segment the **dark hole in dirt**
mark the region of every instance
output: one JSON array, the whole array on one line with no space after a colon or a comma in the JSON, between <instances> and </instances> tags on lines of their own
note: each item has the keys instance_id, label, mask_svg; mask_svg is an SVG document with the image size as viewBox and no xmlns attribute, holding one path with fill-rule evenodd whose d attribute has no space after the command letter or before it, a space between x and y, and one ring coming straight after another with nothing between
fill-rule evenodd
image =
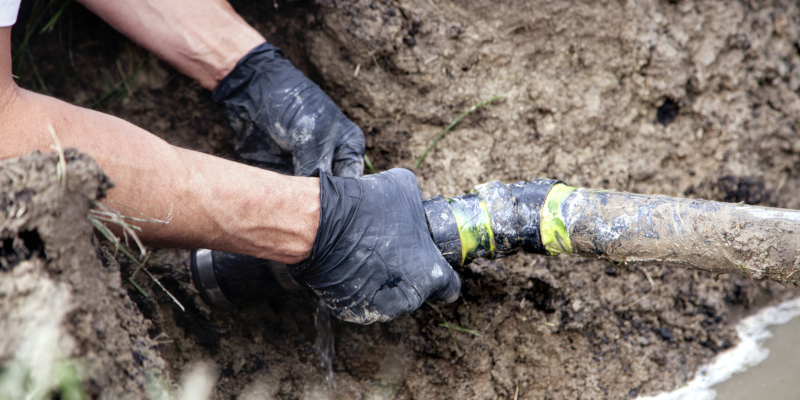
<instances>
[{"instance_id":1,"label":"dark hole in dirt","mask_svg":"<svg viewBox=\"0 0 800 400\"><path fill-rule=\"evenodd\" d=\"M676 118L679 112L680 108L679 104L674 101L674 100L667 98L661 106L657 110L656 120L664 126L666 126L673 122Z\"/></svg>"},{"instance_id":2,"label":"dark hole in dirt","mask_svg":"<svg viewBox=\"0 0 800 400\"><path fill-rule=\"evenodd\" d=\"M218 326L213 322L201 317L198 311L190 308L185 312L177 312L173 313L174 320L177 326L183 329L187 336L191 336L199 346L214 350L218 349L221 337L220 330Z\"/></svg>"},{"instance_id":3,"label":"dark hole in dirt","mask_svg":"<svg viewBox=\"0 0 800 400\"><path fill-rule=\"evenodd\" d=\"M725 301L731 304L749 305L752 300L750 297L752 294L748 292L744 284L738 283L733 286L733 288L726 292Z\"/></svg>"},{"instance_id":4,"label":"dark hole in dirt","mask_svg":"<svg viewBox=\"0 0 800 400\"><path fill-rule=\"evenodd\" d=\"M529 289L525 295L525 298L532 303L535 309L549 313L556 311L555 303L556 289L551 286L547 283L538 279L532 279L533 287Z\"/></svg>"},{"instance_id":5,"label":"dark hole in dirt","mask_svg":"<svg viewBox=\"0 0 800 400\"><path fill-rule=\"evenodd\" d=\"M39 255L44 255L44 245L37 231L33 230L30 231L23 231L15 238L6 238L2 240L2 246L0 246L0 270L8 270L12 269L21 262L30 259Z\"/></svg>"},{"instance_id":6,"label":"dark hole in dirt","mask_svg":"<svg viewBox=\"0 0 800 400\"><path fill-rule=\"evenodd\" d=\"M662 327L654 329L656 333L658 333L663 340L671 343L675 341L675 340L672 333L669 329L664 327Z\"/></svg>"},{"instance_id":7,"label":"dark hole in dirt","mask_svg":"<svg viewBox=\"0 0 800 400\"><path fill-rule=\"evenodd\" d=\"M761 204L772 206L777 205L774 199L774 192L765 188L765 184L763 178L724 176L717 181L717 187L723 195L722 200L726 202L743 202L750 205Z\"/></svg>"},{"instance_id":8,"label":"dark hole in dirt","mask_svg":"<svg viewBox=\"0 0 800 400\"><path fill-rule=\"evenodd\" d=\"M139 365L143 365L146 358L146 356L140 352L138 351L133 351L132 354L134 358Z\"/></svg>"}]
</instances>

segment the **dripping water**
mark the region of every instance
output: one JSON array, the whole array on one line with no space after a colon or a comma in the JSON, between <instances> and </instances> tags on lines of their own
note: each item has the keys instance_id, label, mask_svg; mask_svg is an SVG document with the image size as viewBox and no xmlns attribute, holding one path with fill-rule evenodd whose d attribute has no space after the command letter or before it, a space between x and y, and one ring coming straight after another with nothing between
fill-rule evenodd
<instances>
[{"instance_id":1,"label":"dripping water","mask_svg":"<svg viewBox=\"0 0 800 400\"><path fill-rule=\"evenodd\" d=\"M336 387L333 372L332 365L335 354L334 347L334 334L331 327L331 319L330 312L324 301L320 299L318 305L315 316L315 325L317 332L317 336L315 342L315 349L319 356L319 364L325 372L325 377L327 385L329 398L332 398Z\"/></svg>"}]
</instances>

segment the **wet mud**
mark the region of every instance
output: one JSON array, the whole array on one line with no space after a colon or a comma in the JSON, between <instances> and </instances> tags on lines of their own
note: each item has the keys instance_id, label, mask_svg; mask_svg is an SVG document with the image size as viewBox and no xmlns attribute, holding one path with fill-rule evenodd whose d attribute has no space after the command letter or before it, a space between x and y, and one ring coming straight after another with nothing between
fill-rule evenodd
<instances>
[{"instance_id":1,"label":"wet mud","mask_svg":"<svg viewBox=\"0 0 800 400\"><path fill-rule=\"evenodd\" d=\"M607 259L614 264L631 262L658 263L673 267L683 267L703 270L715 275L740 273L754 280L770 280L797 287L800 280L800 211L698 200L691 200L661 196L648 196L626 193L577 189L558 204L571 246L568 253Z\"/></svg>"},{"instance_id":2,"label":"wet mud","mask_svg":"<svg viewBox=\"0 0 800 400\"><path fill-rule=\"evenodd\" d=\"M477 184L496 180L508 183L539 178L558 179L575 186L800 209L800 11L796 2L659 1L577 4L559 2L406 0L356 1L320 1L232 2L240 13L326 90L367 136L367 153L377 169L412 167L434 137L464 109L501 93L507 96L469 115L434 148L416 173L425 196L461 196ZM797 290L728 273L717 278L705 272L632 262L621 265L569 256L549 257L520 254L498 260L474 262L460 272L464 283L461 299L452 305L434 304L385 324L362 327L333 320L336 356L333 362L337 398L393 397L403 399L451 398L522 399L630 398L674 388L690 380L698 366L737 341L732 324L761 307L798 295ZM166 375L173 379L199 360L211 360L219 368L213 398L315 398L326 394L325 373L314 350L316 298L309 293L270 299L260 304L227 311L208 309L191 285L187 251L157 250L149 262L149 268L187 309L183 312L151 281L137 280L148 296L124 282L135 269L122 260L119 271L109 271L125 291L115 298L135 311L94 318L106 325L136 330L129 337L155 344ZM17 69L21 85L116 115L155 133L171 143L235 159L234 144L223 115L205 91L114 32L77 5L70 5L54 31L35 35L29 51L39 70ZM130 347L120 346L98 356L109 364L129 359ZM78 309L88 314L105 296L82 299ZM89 389L99 394L110 379Z\"/></svg>"}]
</instances>

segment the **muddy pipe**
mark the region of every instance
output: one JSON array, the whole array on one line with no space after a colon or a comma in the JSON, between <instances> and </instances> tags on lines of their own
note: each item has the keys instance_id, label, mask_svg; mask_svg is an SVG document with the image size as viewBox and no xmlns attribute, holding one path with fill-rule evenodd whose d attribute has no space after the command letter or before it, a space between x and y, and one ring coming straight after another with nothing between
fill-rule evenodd
<instances>
[{"instance_id":1,"label":"muddy pipe","mask_svg":"<svg viewBox=\"0 0 800 400\"><path fill-rule=\"evenodd\" d=\"M423 201L432 238L446 260L455 267L460 267L478 258L493 259L504 257L520 251L555 256L563 253L604 259L614 263L660 263L668 266L699 269L715 274L741 273L755 280L771 280L795 286L800 282L800 211L719 202L576 188L555 180L536 179L507 185L497 182L478 185L472 193L451 199L438 196ZM304 286L293 279L285 265L240 255L206 250L194 250L191 265L193 282L206 303L213 306L232 306L255 302L269 295L300 290Z\"/></svg>"}]
</instances>

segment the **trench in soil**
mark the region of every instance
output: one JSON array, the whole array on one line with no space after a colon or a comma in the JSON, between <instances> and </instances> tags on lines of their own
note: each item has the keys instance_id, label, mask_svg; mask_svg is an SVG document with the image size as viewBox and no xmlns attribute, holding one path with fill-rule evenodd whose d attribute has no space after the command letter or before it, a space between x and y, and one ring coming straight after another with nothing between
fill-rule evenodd
<instances>
[{"instance_id":1,"label":"trench in soil","mask_svg":"<svg viewBox=\"0 0 800 400\"><path fill-rule=\"evenodd\" d=\"M800 12L793 1L772 1L753 7L741 3L673 1L571 6L556 2L387 1L284 1L234 4L241 14L331 95L367 135L367 153L377 168L411 167L437 133L467 107L500 93L508 96L468 116L440 142L416 172L425 195L457 196L486 181L511 182L539 177L561 179L573 185L800 209L800 139L797 133L800 116ZM428 306L392 322L364 327L333 321L336 355L333 365L339 398L353 398L385 390L399 398L602 398L628 398L676 388L691 380L698 366L737 343L734 323L762 307L794 297L798 292L772 283L756 283L737 275L712 276L698 271L632 264L616 266L580 258L520 255L492 262L479 262L460 271L464 285L461 299L453 305L440 305L442 316ZM123 287L148 322L147 334L174 379L196 361L211 360L220 368L213 398L269 397L306 398L324 390L324 375L314 351L314 296L305 293L226 312L205 307L190 284L186 250L156 250L149 267L188 310L181 312L157 287L142 279L150 298L126 283ZM21 85L124 118L176 145L236 159L227 123L208 92L135 46L77 5L70 5L52 33L35 34L29 50L41 80L29 69L16 70ZM443 328L444 322L476 330L480 337ZM133 272L123 261L120 271L123 281Z\"/></svg>"}]
</instances>

